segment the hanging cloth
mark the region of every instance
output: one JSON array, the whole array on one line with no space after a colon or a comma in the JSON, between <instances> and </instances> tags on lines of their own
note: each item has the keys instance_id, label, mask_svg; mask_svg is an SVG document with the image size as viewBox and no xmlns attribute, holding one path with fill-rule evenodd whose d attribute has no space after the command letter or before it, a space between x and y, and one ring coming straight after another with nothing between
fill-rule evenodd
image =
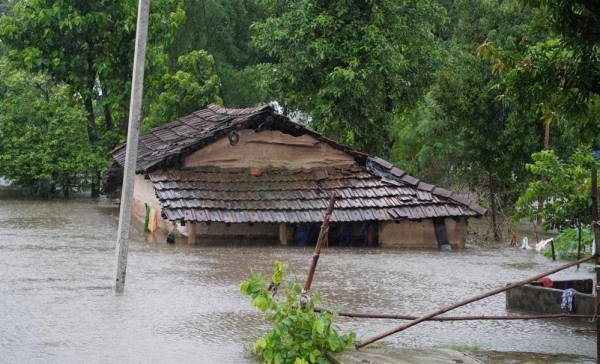
<instances>
[{"instance_id":1,"label":"hanging cloth","mask_svg":"<svg viewBox=\"0 0 600 364\"><path fill-rule=\"evenodd\" d=\"M147 231L152 232L156 231L158 227L157 224L157 212L155 209L151 208L149 214Z\"/></svg>"},{"instance_id":2,"label":"hanging cloth","mask_svg":"<svg viewBox=\"0 0 600 364\"><path fill-rule=\"evenodd\" d=\"M571 311L572 313L573 305L573 300L575 295L577 291L576 290L572 288L568 288L563 291L561 302L561 309L566 310L570 313Z\"/></svg>"},{"instance_id":3,"label":"hanging cloth","mask_svg":"<svg viewBox=\"0 0 600 364\"><path fill-rule=\"evenodd\" d=\"M149 230L148 231L149 220L150 208L146 203L145 205L145 209L144 226L144 232L148 232Z\"/></svg>"}]
</instances>

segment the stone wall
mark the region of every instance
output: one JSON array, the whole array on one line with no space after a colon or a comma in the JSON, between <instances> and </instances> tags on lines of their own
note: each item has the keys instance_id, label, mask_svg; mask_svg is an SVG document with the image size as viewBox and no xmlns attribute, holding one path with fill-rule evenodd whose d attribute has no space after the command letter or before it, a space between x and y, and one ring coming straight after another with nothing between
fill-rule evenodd
<instances>
[{"instance_id":1,"label":"stone wall","mask_svg":"<svg viewBox=\"0 0 600 364\"><path fill-rule=\"evenodd\" d=\"M527 284L526 285L506 291L506 307L510 309L515 309L544 314L552 314L565 313L565 310L561 309L561 304L563 289L549 288ZM594 309L595 297L590 294L578 293L575 294L573 301L573 314L594 314Z\"/></svg>"}]
</instances>

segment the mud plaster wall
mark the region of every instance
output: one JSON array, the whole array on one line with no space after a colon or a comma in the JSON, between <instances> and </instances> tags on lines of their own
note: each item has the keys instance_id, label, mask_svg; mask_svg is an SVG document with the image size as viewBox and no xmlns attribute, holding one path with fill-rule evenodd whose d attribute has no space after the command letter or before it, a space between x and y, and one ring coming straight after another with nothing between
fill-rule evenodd
<instances>
[{"instance_id":1,"label":"mud plaster wall","mask_svg":"<svg viewBox=\"0 0 600 364\"><path fill-rule=\"evenodd\" d=\"M379 245L383 247L417 248L438 249L438 243L436 237L432 220L410 221L406 220L398 223L390 222L383 222L381 226L379 241ZM454 218L445 218L445 224L449 240L453 248L459 249L463 249L465 245L467 226L466 218L459 218L457 222Z\"/></svg>"},{"instance_id":2,"label":"mud plaster wall","mask_svg":"<svg viewBox=\"0 0 600 364\"><path fill-rule=\"evenodd\" d=\"M143 223L145 216L145 203L151 208L156 210L157 216L158 229L161 230L169 231L170 223L164 220L160 217L161 207L154 191L153 185L150 180L146 180L143 175L135 175L132 213L132 217L135 221L134 224L138 224L137 226L143 229Z\"/></svg>"},{"instance_id":3,"label":"mud plaster wall","mask_svg":"<svg viewBox=\"0 0 600 364\"><path fill-rule=\"evenodd\" d=\"M184 163L184 168L190 168L204 166L214 166L222 168L261 167L308 168L324 166L336 166L354 164L353 157L307 135L296 137L277 131L265 131L257 133L252 130L242 130L240 134L240 140L235 146L231 146L227 137L222 138L189 156Z\"/></svg>"},{"instance_id":4,"label":"mud plaster wall","mask_svg":"<svg viewBox=\"0 0 600 364\"><path fill-rule=\"evenodd\" d=\"M143 175L136 175L135 180L134 197L133 202L132 215L136 228L142 229L145 216L145 204L157 211L157 217L158 229L153 235L163 235L165 236L173 230L173 226L171 222L160 217L161 207L159 202L156 197L152 183L148 180L144 179ZM196 223L196 241L200 242L205 238L210 238L219 235L227 238L253 236L265 238L278 237L279 224L232 224L229 226L223 223L212 223L210 226L205 223ZM178 235L187 235L187 227L180 227L174 231Z\"/></svg>"}]
</instances>

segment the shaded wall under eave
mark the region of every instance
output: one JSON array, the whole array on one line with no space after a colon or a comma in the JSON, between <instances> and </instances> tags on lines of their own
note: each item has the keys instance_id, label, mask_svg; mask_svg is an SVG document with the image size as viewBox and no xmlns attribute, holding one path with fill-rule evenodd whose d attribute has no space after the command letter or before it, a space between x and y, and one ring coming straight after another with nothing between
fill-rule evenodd
<instances>
[{"instance_id":1,"label":"shaded wall under eave","mask_svg":"<svg viewBox=\"0 0 600 364\"><path fill-rule=\"evenodd\" d=\"M420 221L405 220L400 222L382 222L380 228L379 243L380 247L412 248L439 249L434 227L433 220L429 219L425 219ZM445 218L444 221L448 238L453 249L463 249L465 246L467 231L467 220L462 217L457 219L451 218Z\"/></svg>"}]
</instances>

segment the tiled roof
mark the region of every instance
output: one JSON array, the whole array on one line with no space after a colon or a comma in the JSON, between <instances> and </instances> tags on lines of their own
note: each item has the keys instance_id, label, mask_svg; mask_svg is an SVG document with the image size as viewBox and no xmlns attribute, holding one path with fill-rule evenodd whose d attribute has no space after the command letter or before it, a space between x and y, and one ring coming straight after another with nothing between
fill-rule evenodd
<instances>
[{"instance_id":1,"label":"tiled roof","mask_svg":"<svg viewBox=\"0 0 600 364\"><path fill-rule=\"evenodd\" d=\"M193 171L149 174L157 196L161 203L163 217L169 220L234 223L283 222L295 223L308 222L321 222L329 199L334 191L337 195L332 221L397 220L414 220L437 217L478 217L486 211L460 195L436 193L436 189L413 178L405 178L406 174L397 169L387 169L374 160L369 160L366 166L331 167L308 170L290 170L274 169L255 171L251 173L249 169L197 169Z\"/></svg>"},{"instance_id":2,"label":"tiled roof","mask_svg":"<svg viewBox=\"0 0 600 364\"><path fill-rule=\"evenodd\" d=\"M139 136L139 142L137 154L136 173L148 173L157 169L175 168L180 165L185 157L235 130L247 129L266 130L278 130L296 136L307 134L318 140L326 142L338 150L342 150L358 158L365 159L367 155L338 144L331 140L277 113L269 106L241 109L226 109L211 103L206 109L200 110L166 125L151 130ZM120 165L124 167L125 159L126 145L124 144L110 152Z\"/></svg>"},{"instance_id":3,"label":"tiled roof","mask_svg":"<svg viewBox=\"0 0 600 364\"><path fill-rule=\"evenodd\" d=\"M438 217L479 217L487 211L465 197L419 180L380 158L370 158L365 154L339 144L277 113L269 106L244 109L226 109L213 104L207 108L140 135L136 168L136 173L148 174L154 186L155 192L162 206L162 214L165 219L206 222L242 223L265 222L321 222L330 196L335 190L337 197L332 221L396 220L414 220ZM325 167L309 170L271 169L255 170L208 167L185 171L180 169L186 157L220 138L242 129L267 130L278 130L294 136L308 135L354 157L355 165L343 167ZM125 144L111 152L122 167L125 159Z\"/></svg>"}]
</instances>

